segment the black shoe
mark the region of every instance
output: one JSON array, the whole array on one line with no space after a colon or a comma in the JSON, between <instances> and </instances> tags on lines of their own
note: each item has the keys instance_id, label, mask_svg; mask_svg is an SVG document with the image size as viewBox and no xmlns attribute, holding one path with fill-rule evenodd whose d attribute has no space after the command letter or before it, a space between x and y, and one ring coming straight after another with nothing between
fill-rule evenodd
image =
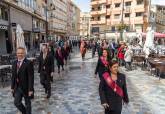
<instances>
[{"instance_id":1,"label":"black shoe","mask_svg":"<svg viewBox=\"0 0 165 114\"><path fill-rule=\"evenodd\" d=\"M49 99L50 98L50 94L49 96L48 94L46 98Z\"/></svg>"},{"instance_id":2,"label":"black shoe","mask_svg":"<svg viewBox=\"0 0 165 114\"><path fill-rule=\"evenodd\" d=\"M62 71L64 71L64 68L62 68Z\"/></svg>"}]
</instances>

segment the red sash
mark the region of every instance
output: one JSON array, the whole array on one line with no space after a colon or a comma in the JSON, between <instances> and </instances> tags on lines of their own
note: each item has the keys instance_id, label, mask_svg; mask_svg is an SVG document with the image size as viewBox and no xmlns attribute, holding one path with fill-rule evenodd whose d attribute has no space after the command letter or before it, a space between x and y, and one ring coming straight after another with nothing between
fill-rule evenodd
<instances>
[{"instance_id":1,"label":"red sash","mask_svg":"<svg viewBox=\"0 0 165 114\"><path fill-rule=\"evenodd\" d=\"M100 57L100 58L102 62L105 66L106 67L107 67L109 63L108 64L108 60L107 62L104 57Z\"/></svg>"},{"instance_id":2,"label":"red sash","mask_svg":"<svg viewBox=\"0 0 165 114\"><path fill-rule=\"evenodd\" d=\"M123 98L124 96L123 91L112 79L108 72L105 72L103 75L103 76L109 87L113 89L115 93L119 95L119 96Z\"/></svg>"}]
</instances>

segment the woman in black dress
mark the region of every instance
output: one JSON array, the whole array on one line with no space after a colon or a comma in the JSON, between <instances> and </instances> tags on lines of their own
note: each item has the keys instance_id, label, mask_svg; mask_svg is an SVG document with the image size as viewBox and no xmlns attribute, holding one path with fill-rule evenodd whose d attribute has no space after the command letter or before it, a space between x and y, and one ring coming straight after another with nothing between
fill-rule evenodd
<instances>
[{"instance_id":1,"label":"woman in black dress","mask_svg":"<svg viewBox=\"0 0 165 114\"><path fill-rule=\"evenodd\" d=\"M108 51L105 49L103 49L103 51L102 56L99 57L95 71L95 78L98 73L99 77L100 79L102 77L102 73L103 73L108 70L109 70L108 66L110 59Z\"/></svg>"},{"instance_id":2,"label":"woman in black dress","mask_svg":"<svg viewBox=\"0 0 165 114\"><path fill-rule=\"evenodd\" d=\"M119 65L117 61L114 60L109 63L110 71L111 72L104 72L102 76L103 77L100 82L99 88L99 92L102 106L103 106L105 110L105 114L121 114L122 108L122 104L124 103L128 104L129 102L128 94L127 93L126 78L124 74L120 73L119 73L118 69Z\"/></svg>"},{"instance_id":3,"label":"woman in black dress","mask_svg":"<svg viewBox=\"0 0 165 114\"><path fill-rule=\"evenodd\" d=\"M60 72L60 65L62 68L63 71L64 69L64 56L63 51L61 47L58 47L55 53L55 57L57 61L58 71L59 74Z\"/></svg>"}]
</instances>

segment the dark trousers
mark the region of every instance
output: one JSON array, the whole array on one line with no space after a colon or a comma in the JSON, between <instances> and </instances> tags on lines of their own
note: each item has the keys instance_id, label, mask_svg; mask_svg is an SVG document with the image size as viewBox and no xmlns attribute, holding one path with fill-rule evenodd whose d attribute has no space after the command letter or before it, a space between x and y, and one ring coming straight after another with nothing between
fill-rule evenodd
<instances>
[{"instance_id":1,"label":"dark trousers","mask_svg":"<svg viewBox=\"0 0 165 114\"><path fill-rule=\"evenodd\" d=\"M121 111L119 110L114 111L109 109L105 109L105 114L121 114Z\"/></svg>"},{"instance_id":2,"label":"dark trousers","mask_svg":"<svg viewBox=\"0 0 165 114\"><path fill-rule=\"evenodd\" d=\"M132 62L125 62L125 63L127 70L132 70L131 63Z\"/></svg>"},{"instance_id":3,"label":"dark trousers","mask_svg":"<svg viewBox=\"0 0 165 114\"><path fill-rule=\"evenodd\" d=\"M16 109L20 109L18 110L23 114L31 114L31 101L29 97L25 95L21 89L20 88L16 89L16 90L14 94L14 105L18 108ZM22 98L24 98L25 102L25 107L22 102Z\"/></svg>"},{"instance_id":4,"label":"dark trousers","mask_svg":"<svg viewBox=\"0 0 165 114\"><path fill-rule=\"evenodd\" d=\"M51 81L50 74L49 74L44 71L43 70L40 74L40 80L41 86L42 84L45 89L45 92L49 95L51 95Z\"/></svg>"}]
</instances>

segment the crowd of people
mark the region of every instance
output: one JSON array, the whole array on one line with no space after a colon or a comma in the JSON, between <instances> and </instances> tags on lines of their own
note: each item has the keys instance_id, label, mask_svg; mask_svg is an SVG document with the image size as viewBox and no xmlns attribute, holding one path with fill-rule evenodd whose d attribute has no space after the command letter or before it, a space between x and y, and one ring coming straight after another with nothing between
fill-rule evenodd
<instances>
[{"instance_id":1,"label":"crowd of people","mask_svg":"<svg viewBox=\"0 0 165 114\"><path fill-rule=\"evenodd\" d=\"M106 40L98 41L92 40L94 41L88 41L82 40L80 47L80 51L82 56L82 60L86 59L85 58L85 54L88 49L91 49L92 51L92 59L93 57L94 59L96 51L98 54L98 60L95 71L95 78L98 74L100 80L99 87L99 92L101 103L105 110L105 114L121 114L123 102L124 104L128 104L129 103L128 92L127 94L126 76L118 71L120 65L121 66L128 66L127 69L127 70L131 70L131 65L132 57L133 53L131 49L131 46L126 46L126 44L124 43L117 44L117 43L113 41L111 42L107 42Z\"/></svg>"},{"instance_id":2,"label":"crowd of people","mask_svg":"<svg viewBox=\"0 0 165 114\"><path fill-rule=\"evenodd\" d=\"M101 41L79 40L73 42L68 40L64 41L65 40L61 40L56 43L43 44L41 48L40 54L38 58L38 72L40 75L40 82L43 87L45 91L46 97L48 100L51 96L51 84L53 81L54 70L55 64L55 59L58 69L58 74L64 69L64 65L67 65L68 58L70 58L70 53L73 51L71 47L75 46L80 48L80 52L82 56L82 60L85 60L85 55L88 50L92 50L92 58L94 58L97 51L98 55L98 61L95 72L96 76L98 73L100 81L99 88L99 93L102 105L105 109L105 114L121 114L122 106L122 102L128 104L129 101L127 92L126 79L125 74L119 73L118 66L128 64L130 71L131 67L131 60L132 52L129 46L126 46L124 43L118 44L113 41L108 43L106 40ZM15 106L19 109L22 114L31 114L31 100L34 96L34 70L32 61L28 60L26 57L26 52L24 48L20 47L17 50L17 60L13 63L12 70L12 79L11 88L14 98L14 102ZM22 104L22 98L26 99L25 100L25 105Z\"/></svg>"},{"instance_id":3,"label":"crowd of people","mask_svg":"<svg viewBox=\"0 0 165 114\"><path fill-rule=\"evenodd\" d=\"M34 97L34 66L33 61L28 60L26 57L26 49L22 47L18 47L16 52L17 60L15 60L12 66L12 72L11 91L12 92L14 99L14 103L18 110L23 114L31 114L31 99L35 98ZM51 84L53 81L54 69L55 65L55 59L58 69L58 73L60 73L61 69L64 70L64 65L66 65L72 51L72 46L78 46L78 41L71 41L65 40L67 41L61 40L59 42L53 43L45 43L41 45L41 48L39 56L37 59L38 63L38 71L40 78L40 82L43 87L45 91L46 97L48 100L51 96ZM25 106L22 102L22 98L26 99L25 100Z\"/></svg>"}]
</instances>

